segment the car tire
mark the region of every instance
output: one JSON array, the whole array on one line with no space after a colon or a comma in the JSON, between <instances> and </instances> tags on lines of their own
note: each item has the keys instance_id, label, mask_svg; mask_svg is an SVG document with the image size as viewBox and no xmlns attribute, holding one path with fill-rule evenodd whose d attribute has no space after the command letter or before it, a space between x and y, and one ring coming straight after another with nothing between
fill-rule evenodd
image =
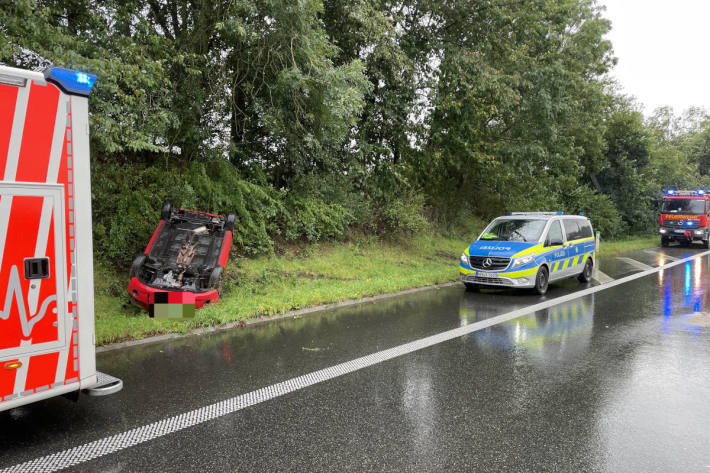
<instances>
[{"instance_id":1,"label":"car tire","mask_svg":"<svg viewBox=\"0 0 710 473\"><path fill-rule=\"evenodd\" d=\"M535 284L534 289L536 293L540 295L544 295L547 291L549 284L549 269L545 266L541 266L538 270L535 280Z\"/></svg>"},{"instance_id":2,"label":"car tire","mask_svg":"<svg viewBox=\"0 0 710 473\"><path fill-rule=\"evenodd\" d=\"M706 249L710 248L710 239L706 240L702 240L702 245L704 249Z\"/></svg>"},{"instance_id":3,"label":"car tire","mask_svg":"<svg viewBox=\"0 0 710 473\"><path fill-rule=\"evenodd\" d=\"M479 288L479 287L477 284L465 282L464 284L467 292L477 292Z\"/></svg>"},{"instance_id":4,"label":"car tire","mask_svg":"<svg viewBox=\"0 0 710 473\"><path fill-rule=\"evenodd\" d=\"M224 268L221 266L216 266L210 274L208 285L209 288L216 289L221 298L222 293L224 277Z\"/></svg>"},{"instance_id":5,"label":"car tire","mask_svg":"<svg viewBox=\"0 0 710 473\"><path fill-rule=\"evenodd\" d=\"M170 201L165 201L162 208L161 213L161 219L165 221L169 221L171 217L172 211L172 205Z\"/></svg>"},{"instance_id":6,"label":"car tire","mask_svg":"<svg viewBox=\"0 0 710 473\"><path fill-rule=\"evenodd\" d=\"M668 247L669 245L669 239L665 237L662 237L661 240L661 246L664 247Z\"/></svg>"},{"instance_id":7,"label":"car tire","mask_svg":"<svg viewBox=\"0 0 710 473\"><path fill-rule=\"evenodd\" d=\"M583 272L578 275L578 280L583 283L588 283L592 280L593 264L592 259L588 258L586 262L584 267Z\"/></svg>"},{"instance_id":8,"label":"car tire","mask_svg":"<svg viewBox=\"0 0 710 473\"><path fill-rule=\"evenodd\" d=\"M132 279L134 277L138 277L142 268L142 267L145 262L146 258L146 254L141 254L136 257L133 262L129 274L129 279Z\"/></svg>"},{"instance_id":9,"label":"car tire","mask_svg":"<svg viewBox=\"0 0 710 473\"><path fill-rule=\"evenodd\" d=\"M233 231L235 222L236 216L234 212L232 212L227 215L224 227L225 232L226 231Z\"/></svg>"}]
</instances>

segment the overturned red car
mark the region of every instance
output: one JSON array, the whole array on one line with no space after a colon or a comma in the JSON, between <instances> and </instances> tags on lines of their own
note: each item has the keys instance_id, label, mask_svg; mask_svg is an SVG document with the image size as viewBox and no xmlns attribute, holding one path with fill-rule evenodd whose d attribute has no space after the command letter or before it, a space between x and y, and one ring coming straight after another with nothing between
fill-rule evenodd
<instances>
[{"instance_id":1,"label":"overturned red car","mask_svg":"<svg viewBox=\"0 0 710 473\"><path fill-rule=\"evenodd\" d=\"M129 294L132 301L150 312L150 306L156 303L156 295L161 299L166 299L165 295L178 296L181 302L194 302L196 308L201 308L219 302L223 284L224 273L231 245L236 214L230 213L226 216L191 210L173 208L170 203L166 201L161 212L161 219L144 252L135 258L130 271Z\"/></svg>"}]
</instances>

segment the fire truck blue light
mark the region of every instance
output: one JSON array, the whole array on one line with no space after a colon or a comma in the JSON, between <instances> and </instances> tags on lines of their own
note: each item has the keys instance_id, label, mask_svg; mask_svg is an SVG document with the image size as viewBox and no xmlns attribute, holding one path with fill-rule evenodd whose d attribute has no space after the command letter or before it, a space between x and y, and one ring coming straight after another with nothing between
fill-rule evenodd
<instances>
[{"instance_id":1,"label":"fire truck blue light","mask_svg":"<svg viewBox=\"0 0 710 473\"><path fill-rule=\"evenodd\" d=\"M96 79L96 75L85 72L72 70L58 67L52 67L48 76L60 83L67 91L81 94L88 95Z\"/></svg>"}]
</instances>

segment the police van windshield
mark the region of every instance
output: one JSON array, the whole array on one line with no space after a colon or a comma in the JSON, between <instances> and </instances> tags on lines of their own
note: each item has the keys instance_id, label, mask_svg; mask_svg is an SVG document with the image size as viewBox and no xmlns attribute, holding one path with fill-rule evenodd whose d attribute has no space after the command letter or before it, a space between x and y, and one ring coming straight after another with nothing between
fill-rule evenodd
<instances>
[{"instance_id":1,"label":"police van windshield","mask_svg":"<svg viewBox=\"0 0 710 473\"><path fill-rule=\"evenodd\" d=\"M705 213L705 199L668 199L663 201L662 213L670 213L689 214L700 215Z\"/></svg>"},{"instance_id":2,"label":"police van windshield","mask_svg":"<svg viewBox=\"0 0 710 473\"><path fill-rule=\"evenodd\" d=\"M479 240L500 241L534 242L538 241L543 231L547 221L539 219L500 219L491 223L481 236Z\"/></svg>"}]
</instances>

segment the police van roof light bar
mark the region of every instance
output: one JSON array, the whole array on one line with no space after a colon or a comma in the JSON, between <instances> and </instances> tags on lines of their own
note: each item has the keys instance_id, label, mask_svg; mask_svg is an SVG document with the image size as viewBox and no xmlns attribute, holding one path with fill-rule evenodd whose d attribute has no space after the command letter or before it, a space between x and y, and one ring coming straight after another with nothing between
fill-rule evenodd
<instances>
[{"instance_id":1,"label":"police van roof light bar","mask_svg":"<svg viewBox=\"0 0 710 473\"><path fill-rule=\"evenodd\" d=\"M508 215L515 216L543 216L562 215L565 213L561 211L557 211L555 212L509 212Z\"/></svg>"}]
</instances>

